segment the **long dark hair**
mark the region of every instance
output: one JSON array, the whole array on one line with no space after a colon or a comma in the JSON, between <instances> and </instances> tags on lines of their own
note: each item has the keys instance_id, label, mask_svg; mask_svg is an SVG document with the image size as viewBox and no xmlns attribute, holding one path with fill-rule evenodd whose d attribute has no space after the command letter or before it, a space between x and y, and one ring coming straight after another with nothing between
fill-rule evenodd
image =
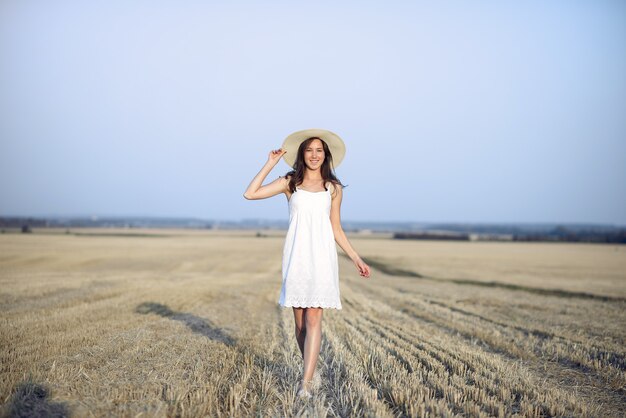
<instances>
[{"instance_id":1,"label":"long dark hair","mask_svg":"<svg viewBox=\"0 0 626 418\"><path fill-rule=\"evenodd\" d=\"M318 139L321 141L324 151L325 157L320 170L324 183L324 189L327 190L326 184L329 180L334 184L338 184L346 188L339 180L334 173L334 166L330 149L324 140L318 137L310 137L302 142L298 148L296 160L293 169L285 174L285 177L290 176L289 185L290 192L293 193L296 191L296 186L302 183L306 167L304 159L304 152L306 148L313 140Z\"/></svg>"}]
</instances>

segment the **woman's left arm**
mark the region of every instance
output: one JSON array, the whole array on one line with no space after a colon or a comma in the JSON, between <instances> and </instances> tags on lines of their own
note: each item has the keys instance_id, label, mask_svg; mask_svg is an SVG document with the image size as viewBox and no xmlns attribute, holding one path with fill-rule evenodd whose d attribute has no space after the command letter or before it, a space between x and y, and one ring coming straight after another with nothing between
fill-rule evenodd
<instances>
[{"instance_id":1,"label":"woman's left arm","mask_svg":"<svg viewBox=\"0 0 626 418\"><path fill-rule=\"evenodd\" d=\"M341 225L340 214L340 210L342 198L342 186L338 185L334 185L334 190L332 198L330 218L335 240L337 243L350 258L354 263L357 270L362 277L370 277L370 268L361 258L351 245Z\"/></svg>"}]
</instances>

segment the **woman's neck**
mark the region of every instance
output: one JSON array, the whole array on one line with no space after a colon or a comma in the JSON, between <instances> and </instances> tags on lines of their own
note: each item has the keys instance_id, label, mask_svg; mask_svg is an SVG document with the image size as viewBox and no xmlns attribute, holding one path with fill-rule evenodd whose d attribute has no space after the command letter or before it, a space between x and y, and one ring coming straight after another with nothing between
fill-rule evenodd
<instances>
[{"instance_id":1,"label":"woman's neck","mask_svg":"<svg viewBox=\"0 0 626 418\"><path fill-rule=\"evenodd\" d=\"M315 170L311 170L307 168L304 173L303 177L303 181L310 181L312 182L324 180L321 174L321 170L319 168Z\"/></svg>"}]
</instances>

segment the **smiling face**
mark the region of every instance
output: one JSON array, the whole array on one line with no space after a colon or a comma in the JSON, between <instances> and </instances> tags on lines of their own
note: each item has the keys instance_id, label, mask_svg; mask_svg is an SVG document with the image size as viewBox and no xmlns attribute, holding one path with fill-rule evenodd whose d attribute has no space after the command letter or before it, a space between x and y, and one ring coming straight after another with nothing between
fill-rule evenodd
<instances>
[{"instance_id":1,"label":"smiling face","mask_svg":"<svg viewBox=\"0 0 626 418\"><path fill-rule=\"evenodd\" d=\"M319 139L313 139L304 150L304 161L307 167L312 170L316 170L320 168L325 159L325 155L324 150L322 143Z\"/></svg>"}]
</instances>

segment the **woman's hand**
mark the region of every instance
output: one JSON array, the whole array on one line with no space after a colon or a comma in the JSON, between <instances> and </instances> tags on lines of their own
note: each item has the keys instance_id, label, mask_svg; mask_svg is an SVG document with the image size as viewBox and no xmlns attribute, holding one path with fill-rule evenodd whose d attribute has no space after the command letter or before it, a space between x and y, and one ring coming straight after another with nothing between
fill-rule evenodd
<instances>
[{"instance_id":1,"label":"woman's hand","mask_svg":"<svg viewBox=\"0 0 626 418\"><path fill-rule=\"evenodd\" d=\"M287 151L281 148L279 149L270 151L267 163L271 165L272 167L276 165L280 159Z\"/></svg>"},{"instance_id":2,"label":"woman's hand","mask_svg":"<svg viewBox=\"0 0 626 418\"><path fill-rule=\"evenodd\" d=\"M370 277L370 268L358 255L355 260L353 260L357 270L361 276L366 278Z\"/></svg>"}]
</instances>

